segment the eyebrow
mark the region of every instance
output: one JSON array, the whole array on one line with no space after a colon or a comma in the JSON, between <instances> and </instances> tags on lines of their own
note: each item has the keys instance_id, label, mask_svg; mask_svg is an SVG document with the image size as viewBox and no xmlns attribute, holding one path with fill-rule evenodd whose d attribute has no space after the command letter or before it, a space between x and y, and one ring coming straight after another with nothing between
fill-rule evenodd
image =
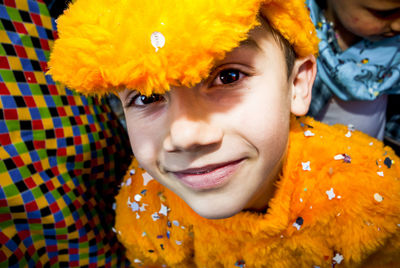
<instances>
[{"instance_id":1,"label":"eyebrow","mask_svg":"<svg viewBox=\"0 0 400 268\"><path fill-rule=\"evenodd\" d=\"M248 46L253 47L259 50L263 50L261 48L255 40L249 37L248 39L241 41L238 47L243 46Z\"/></svg>"}]
</instances>

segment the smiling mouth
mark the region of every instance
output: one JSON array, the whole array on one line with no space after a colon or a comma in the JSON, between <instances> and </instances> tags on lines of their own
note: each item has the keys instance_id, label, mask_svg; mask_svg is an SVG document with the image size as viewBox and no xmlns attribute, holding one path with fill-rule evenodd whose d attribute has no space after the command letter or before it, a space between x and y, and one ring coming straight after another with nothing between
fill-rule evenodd
<instances>
[{"instance_id":1,"label":"smiling mouth","mask_svg":"<svg viewBox=\"0 0 400 268\"><path fill-rule=\"evenodd\" d=\"M399 33L392 32L388 32L383 34L382 35L382 36L387 38L388 37L393 37L399 34Z\"/></svg>"},{"instance_id":2,"label":"smiling mouth","mask_svg":"<svg viewBox=\"0 0 400 268\"><path fill-rule=\"evenodd\" d=\"M196 190L201 190L217 188L222 186L226 184L232 176L231 175L237 170L244 159L213 165L209 165L204 167L198 168L189 169L175 172L170 172L173 174L184 184L189 187Z\"/></svg>"}]
</instances>

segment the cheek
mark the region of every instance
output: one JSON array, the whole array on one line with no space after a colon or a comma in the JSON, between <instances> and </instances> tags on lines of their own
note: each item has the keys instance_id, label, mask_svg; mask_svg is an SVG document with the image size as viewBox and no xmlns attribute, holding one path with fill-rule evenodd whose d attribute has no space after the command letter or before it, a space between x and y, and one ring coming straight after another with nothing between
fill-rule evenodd
<instances>
[{"instance_id":1,"label":"cheek","mask_svg":"<svg viewBox=\"0 0 400 268\"><path fill-rule=\"evenodd\" d=\"M128 136L129 134L130 142L135 157L144 168L150 168L150 165L156 163L157 156L162 146L162 140L155 124L151 128L146 124L147 127L142 126L140 123L136 122L136 124L130 124L130 122L127 122Z\"/></svg>"},{"instance_id":2,"label":"cheek","mask_svg":"<svg viewBox=\"0 0 400 268\"><path fill-rule=\"evenodd\" d=\"M343 24L349 31L358 36L369 39L367 38L370 36L379 35L385 32L386 30L386 24L385 22L378 19L370 16L371 15L365 15L363 18L360 14L359 16L356 16L345 18Z\"/></svg>"},{"instance_id":3,"label":"cheek","mask_svg":"<svg viewBox=\"0 0 400 268\"><path fill-rule=\"evenodd\" d=\"M288 131L290 118L290 103L288 98L283 94L272 95L270 94L265 96L261 95L249 101L250 105L243 107L242 112L237 114L240 130L247 140L260 150L271 148L280 147L287 142L285 134ZM285 87L281 92L288 91ZM268 92L268 89L263 89Z\"/></svg>"}]
</instances>

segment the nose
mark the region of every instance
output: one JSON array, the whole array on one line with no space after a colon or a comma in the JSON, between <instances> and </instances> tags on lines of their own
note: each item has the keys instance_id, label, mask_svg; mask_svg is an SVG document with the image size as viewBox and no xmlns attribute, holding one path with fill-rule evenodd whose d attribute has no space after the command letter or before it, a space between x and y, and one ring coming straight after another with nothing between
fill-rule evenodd
<instances>
[{"instance_id":1,"label":"nose","mask_svg":"<svg viewBox=\"0 0 400 268\"><path fill-rule=\"evenodd\" d=\"M210 146L215 145L221 142L223 137L223 132L220 127L212 123L210 116L212 113L210 110L206 111L200 107L201 105L196 102L196 99L189 101L177 101L176 103L172 104L170 118L170 126L169 133L164 140L163 145L164 149L169 152L180 151L189 151Z\"/></svg>"},{"instance_id":2,"label":"nose","mask_svg":"<svg viewBox=\"0 0 400 268\"><path fill-rule=\"evenodd\" d=\"M392 31L397 33L398 35L400 32L400 14L396 19L392 21L391 26Z\"/></svg>"}]
</instances>

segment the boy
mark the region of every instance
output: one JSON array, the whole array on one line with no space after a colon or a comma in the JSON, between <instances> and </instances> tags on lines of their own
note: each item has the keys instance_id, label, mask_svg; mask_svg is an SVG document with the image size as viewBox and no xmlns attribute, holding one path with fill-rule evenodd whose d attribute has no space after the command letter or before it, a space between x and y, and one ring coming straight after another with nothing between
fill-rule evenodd
<instances>
[{"instance_id":1,"label":"boy","mask_svg":"<svg viewBox=\"0 0 400 268\"><path fill-rule=\"evenodd\" d=\"M55 78L80 91L99 94L118 91L125 110L131 144L136 157L117 197L117 217L116 230L133 264L178 267L328 267L335 264L347 267L366 265L395 265L399 258L400 189L398 160L391 151L384 151L378 141L342 127L331 128L308 119L297 120L293 115L299 116L307 113L315 70L316 37L303 1L153 1L146 3L139 1L77 1L59 21L60 38L55 46L51 61L51 72Z\"/></svg>"}]
</instances>

